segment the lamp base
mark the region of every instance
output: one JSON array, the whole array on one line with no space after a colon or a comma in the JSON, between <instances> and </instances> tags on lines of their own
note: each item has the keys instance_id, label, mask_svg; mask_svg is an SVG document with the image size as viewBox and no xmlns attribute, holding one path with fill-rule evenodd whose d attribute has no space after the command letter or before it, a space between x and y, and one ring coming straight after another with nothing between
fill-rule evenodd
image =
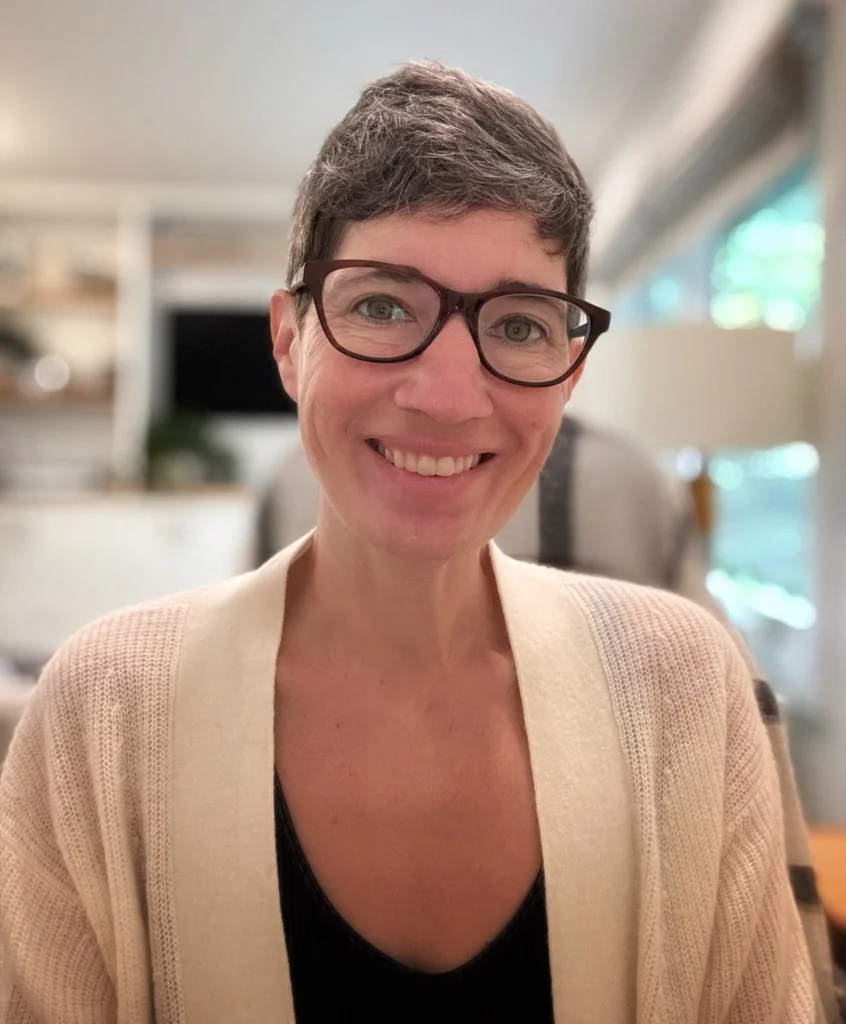
<instances>
[{"instance_id":1,"label":"lamp base","mask_svg":"<svg viewBox=\"0 0 846 1024\"><path fill-rule=\"evenodd\" d=\"M689 482L693 501L695 522L700 531L706 539L710 539L712 533L714 520L714 501L713 484L709 476L707 459L703 458L701 472Z\"/></svg>"}]
</instances>

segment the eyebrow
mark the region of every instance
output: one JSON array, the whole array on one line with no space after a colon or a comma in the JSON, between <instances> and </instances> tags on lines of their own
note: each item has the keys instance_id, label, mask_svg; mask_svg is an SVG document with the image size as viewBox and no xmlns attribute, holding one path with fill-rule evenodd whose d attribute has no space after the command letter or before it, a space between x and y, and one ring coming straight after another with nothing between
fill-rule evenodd
<instances>
[{"instance_id":1,"label":"eyebrow","mask_svg":"<svg viewBox=\"0 0 846 1024\"><path fill-rule=\"evenodd\" d=\"M501 278L495 282L492 288L487 290L493 291L510 288L523 288L536 289L540 291L559 291L559 289L550 288L548 284L544 284L512 278ZM567 294L562 289L561 294Z\"/></svg>"},{"instance_id":2,"label":"eyebrow","mask_svg":"<svg viewBox=\"0 0 846 1024\"><path fill-rule=\"evenodd\" d=\"M551 289L549 285L531 281L527 281L514 278L500 278L489 288L482 291L495 291L513 288L520 288L535 289L539 291L555 291L559 289ZM401 271L395 271L385 268L360 267L356 268L369 278L383 278L389 280L403 282L408 281L408 275ZM424 276L416 267L408 267L412 272Z\"/></svg>"},{"instance_id":3,"label":"eyebrow","mask_svg":"<svg viewBox=\"0 0 846 1024\"><path fill-rule=\"evenodd\" d=\"M550 285L532 281L528 281L515 278L500 278L489 288L484 289L484 291L495 291L512 288L518 288L535 289L539 291L559 291L548 286ZM349 268L360 271L360 276L366 276L370 279L382 279L401 283L408 281L408 273L401 271L397 271L383 267L365 267ZM415 267L407 268L413 273L423 276L422 272Z\"/></svg>"},{"instance_id":4,"label":"eyebrow","mask_svg":"<svg viewBox=\"0 0 846 1024\"><path fill-rule=\"evenodd\" d=\"M402 283L407 283L409 279L409 273L392 269L363 266L361 267L353 267L348 269L360 272L355 277L350 279L356 280L365 277L369 280L380 279Z\"/></svg>"}]
</instances>

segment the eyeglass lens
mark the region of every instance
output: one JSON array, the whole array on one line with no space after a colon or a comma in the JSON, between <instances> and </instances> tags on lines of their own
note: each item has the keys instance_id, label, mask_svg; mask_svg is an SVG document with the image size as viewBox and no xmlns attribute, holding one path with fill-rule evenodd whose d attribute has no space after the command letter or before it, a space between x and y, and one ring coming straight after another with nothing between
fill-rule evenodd
<instances>
[{"instance_id":1,"label":"eyeglass lens","mask_svg":"<svg viewBox=\"0 0 846 1024\"><path fill-rule=\"evenodd\" d=\"M397 358L413 352L431 333L440 315L440 294L424 281L397 271L367 267L334 268L323 281L322 302L327 326L335 343L352 354L373 359ZM508 294L487 299L478 312L478 338L484 357L490 366L503 376L530 384L556 380L569 370L581 350L580 342L589 332L588 314L573 304L557 297L530 294Z\"/></svg>"}]
</instances>

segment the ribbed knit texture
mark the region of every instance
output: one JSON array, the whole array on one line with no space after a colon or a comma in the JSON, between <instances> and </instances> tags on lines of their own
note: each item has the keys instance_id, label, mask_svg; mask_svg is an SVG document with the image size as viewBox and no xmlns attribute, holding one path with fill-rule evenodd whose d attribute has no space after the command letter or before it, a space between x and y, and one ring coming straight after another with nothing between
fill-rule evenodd
<instances>
[{"instance_id":1,"label":"ribbed knit texture","mask_svg":"<svg viewBox=\"0 0 846 1024\"><path fill-rule=\"evenodd\" d=\"M0 812L0 1021L52 1024L109 1024L153 1021L185 1020L179 984L169 839L170 722L184 608L165 607L121 613L83 631L50 662L18 731L2 777Z\"/></svg>"},{"instance_id":2,"label":"ribbed knit texture","mask_svg":"<svg viewBox=\"0 0 846 1024\"><path fill-rule=\"evenodd\" d=\"M668 594L655 592L644 602L644 592L611 581L600 586L585 580L573 586L585 608L605 667L628 760L638 816L636 841L641 869L641 943L639 953L638 1020L752 1023L814 1020L813 986L798 914L790 897L777 775L745 663L716 622L701 609Z\"/></svg>"},{"instance_id":3,"label":"ribbed knit texture","mask_svg":"<svg viewBox=\"0 0 846 1024\"><path fill-rule=\"evenodd\" d=\"M197 709L195 727L181 719L174 733L174 701L187 683L179 652L190 640L195 673L213 674L221 652L251 645L250 623L283 588L291 551L239 583L124 612L89 627L72 640L49 665L13 742L0 783L0 1020L3 1024L186 1024L199 1019L183 996L187 975L185 950L179 951L180 893L189 893L191 915L204 905L196 879L219 877L202 865L172 863L172 837L180 831L169 782L175 767L219 762L232 709L219 696ZM572 823L549 826L556 802L545 779L555 778L555 693L566 695L576 676L568 669L568 651L553 643L559 595L563 614L583 620L573 633L595 644L608 688L630 786L637 872L637 1024L809 1024L816 1016L813 971L788 878L778 772L757 705L752 677L730 637L706 613L673 596L517 563L496 552L496 573L524 695L536 786L547 787L539 806L541 834L565 841ZM238 801L254 790L268 797L240 811L226 792L218 798L234 809L223 823L244 851L246 893L260 913L273 872L272 734L261 730L271 681L230 678L223 685L232 703L241 699L241 722L254 723L261 756L248 761L267 770L247 790L238 774ZM194 992L219 992L223 1005L215 1019L292 1024L282 988L266 997L277 974L267 967L266 942L274 943L272 964L287 972L281 928L278 935L264 922L253 949L231 950L239 963L261 966L234 994L215 987L222 965L193 951L191 985ZM553 986L571 967L556 952L564 947L562 929L548 903ZM265 628L251 664L271 664L277 638ZM221 950L227 924L217 917L214 893L208 896L209 930ZM586 975L601 990L609 967L597 958ZM546 863L548 891L561 893L568 882ZM555 1003L556 1021L583 1020L577 1009ZM237 893L240 877L236 861L225 877ZM542 592L544 604L528 608L532 593ZM549 692L533 678L561 683ZM251 936L249 922L239 922L239 935ZM244 700L257 712L244 719ZM579 870L602 871L593 861Z\"/></svg>"}]
</instances>

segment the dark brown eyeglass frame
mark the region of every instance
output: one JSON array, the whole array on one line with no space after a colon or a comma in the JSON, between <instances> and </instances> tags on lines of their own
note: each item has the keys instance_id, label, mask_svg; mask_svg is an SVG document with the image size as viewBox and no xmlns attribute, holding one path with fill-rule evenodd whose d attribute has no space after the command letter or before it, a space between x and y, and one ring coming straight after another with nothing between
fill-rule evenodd
<instances>
[{"instance_id":1,"label":"dark brown eyeglass frame","mask_svg":"<svg viewBox=\"0 0 846 1024\"><path fill-rule=\"evenodd\" d=\"M351 259L307 261L289 291L296 296L306 292L312 297L321 327L332 346L345 355L361 361L377 363L395 363L407 361L421 354L434 340L454 313L460 313L464 318L483 367L496 378L515 385L535 388L555 386L572 376L584 362L597 339L608 330L612 318L609 311L563 292L529 286L515 286L478 293L466 293L449 289L412 267L376 261ZM401 356L373 357L350 351L336 341L328 325L324 311L322 290L325 279L335 269L366 267L407 275L428 285L440 296L439 314L429 334L410 352ZM588 322L583 348L572 366L562 375L552 381L530 382L514 379L503 374L490 365L485 356L478 335L478 314L484 303L497 297L514 294L540 295L565 300L586 314Z\"/></svg>"}]
</instances>

